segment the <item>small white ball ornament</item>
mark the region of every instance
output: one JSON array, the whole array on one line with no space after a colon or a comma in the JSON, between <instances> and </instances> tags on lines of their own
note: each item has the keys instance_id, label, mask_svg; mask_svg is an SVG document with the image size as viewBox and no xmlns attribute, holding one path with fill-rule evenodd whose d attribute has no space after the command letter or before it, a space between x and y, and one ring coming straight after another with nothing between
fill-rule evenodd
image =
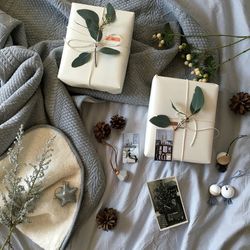
<instances>
[{"instance_id":1,"label":"small white ball ornament","mask_svg":"<svg viewBox=\"0 0 250 250\"><path fill-rule=\"evenodd\" d=\"M224 198L229 199L233 198L235 194L235 189L230 185L224 185L221 189L221 194Z\"/></svg>"},{"instance_id":2,"label":"small white ball ornament","mask_svg":"<svg viewBox=\"0 0 250 250\"><path fill-rule=\"evenodd\" d=\"M220 186L216 185L218 184L214 184L210 186L209 189L209 193L214 196L219 196L221 192L221 190Z\"/></svg>"}]
</instances>

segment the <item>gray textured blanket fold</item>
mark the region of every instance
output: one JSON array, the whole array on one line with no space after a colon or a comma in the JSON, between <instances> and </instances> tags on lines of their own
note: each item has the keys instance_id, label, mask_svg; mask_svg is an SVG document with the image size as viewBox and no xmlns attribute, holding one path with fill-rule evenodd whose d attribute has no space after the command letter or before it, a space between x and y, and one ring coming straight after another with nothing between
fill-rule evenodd
<instances>
[{"instance_id":1,"label":"gray textured blanket fold","mask_svg":"<svg viewBox=\"0 0 250 250\"><path fill-rule=\"evenodd\" d=\"M150 91L151 80L155 74L166 74L170 76L183 76L183 68L177 67L177 62L172 62L177 53L178 37L173 47L167 50L156 50L149 44L153 32L162 28L166 22L170 22L175 32L179 32L180 27L185 34L200 34L202 31L198 24L188 15L172 0L154 0L138 0L132 1L114 0L110 1L116 8L135 12L136 18L130 58L123 93L119 95L113 95L98 91L66 87L57 77L64 37L66 33L67 23L70 7L70 3L63 0L24 0L20 1L8 0L0 0L0 141L0 156L10 146L21 123L27 128L37 124L48 123L62 130L73 143L84 165L82 172L84 176L84 195L79 223L83 221L91 212L101 198L105 185L104 173L98 157L86 132L84 124L80 117L71 97L72 94L87 94L101 99L140 105L147 105ZM84 0L75 2L104 6L109 1L99 0ZM189 41L198 46L206 46L209 42L204 39L194 39Z\"/></svg>"}]
</instances>

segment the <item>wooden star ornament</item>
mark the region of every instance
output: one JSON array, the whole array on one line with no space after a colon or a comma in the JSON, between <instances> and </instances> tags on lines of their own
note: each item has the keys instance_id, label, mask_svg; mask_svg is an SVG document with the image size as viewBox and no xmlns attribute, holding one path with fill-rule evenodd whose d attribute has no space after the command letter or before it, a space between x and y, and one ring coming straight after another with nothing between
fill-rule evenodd
<instances>
[{"instance_id":1,"label":"wooden star ornament","mask_svg":"<svg viewBox=\"0 0 250 250\"><path fill-rule=\"evenodd\" d=\"M64 206L68 203L75 203L77 199L76 198L76 193L78 189L79 188L74 187L70 187L69 183L67 182L66 181L63 185L63 186L57 188L55 192L55 196L61 203L62 208Z\"/></svg>"}]
</instances>

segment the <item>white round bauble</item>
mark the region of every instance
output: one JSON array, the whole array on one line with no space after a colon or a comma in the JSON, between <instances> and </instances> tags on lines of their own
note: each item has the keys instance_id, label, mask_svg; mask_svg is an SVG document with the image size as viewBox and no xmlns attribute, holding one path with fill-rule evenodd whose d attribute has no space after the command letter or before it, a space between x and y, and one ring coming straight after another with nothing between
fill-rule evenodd
<instances>
[{"instance_id":1,"label":"white round bauble","mask_svg":"<svg viewBox=\"0 0 250 250\"><path fill-rule=\"evenodd\" d=\"M220 186L216 185L218 184L214 184L210 186L209 189L209 193L214 196L219 196L221 192L221 190Z\"/></svg>"},{"instance_id":2,"label":"white round bauble","mask_svg":"<svg viewBox=\"0 0 250 250\"><path fill-rule=\"evenodd\" d=\"M234 197L235 193L235 189L231 186L229 185L224 185L221 189L221 194L224 198L229 199L233 197Z\"/></svg>"}]
</instances>

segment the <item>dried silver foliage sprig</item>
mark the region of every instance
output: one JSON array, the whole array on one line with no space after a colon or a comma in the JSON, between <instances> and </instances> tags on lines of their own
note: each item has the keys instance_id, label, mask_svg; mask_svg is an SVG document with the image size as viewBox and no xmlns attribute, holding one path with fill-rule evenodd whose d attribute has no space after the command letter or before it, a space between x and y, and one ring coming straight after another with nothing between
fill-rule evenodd
<instances>
[{"instance_id":1,"label":"dried silver foliage sprig","mask_svg":"<svg viewBox=\"0 0 250 250\"><path fill-rule=\"evenodd\" d=\"M6 190L6 192L0 192L2 193L1 197L4 205L0 209L0 223L4 225L8 228L8 234L5 241L1 247L1 250L8 246L8 249L12 249L11 239L13 231L15 230L16 226L22 223L26 223L30 222L28 216L28 214L33 212L36 206L36 203L39 199L43 190L42 186L42 182L45 177L45 172L48 168L50 163L53 150L53 146L54 138L48 140L41 154L38 158L36 164L28 164L34 169L30 176L26 176L23 180L23 178L19 176L20 169L25 166L28 166L24 163L20 163L19 156L23 148L22 144L23 132L23 126L21 126L19 130L15 139L13 147L9 148L8 153L9 162L11 163L11 167L7 169L5 167L5 174L3 179L3 183Z\"/></svg>"}]
</instances>

